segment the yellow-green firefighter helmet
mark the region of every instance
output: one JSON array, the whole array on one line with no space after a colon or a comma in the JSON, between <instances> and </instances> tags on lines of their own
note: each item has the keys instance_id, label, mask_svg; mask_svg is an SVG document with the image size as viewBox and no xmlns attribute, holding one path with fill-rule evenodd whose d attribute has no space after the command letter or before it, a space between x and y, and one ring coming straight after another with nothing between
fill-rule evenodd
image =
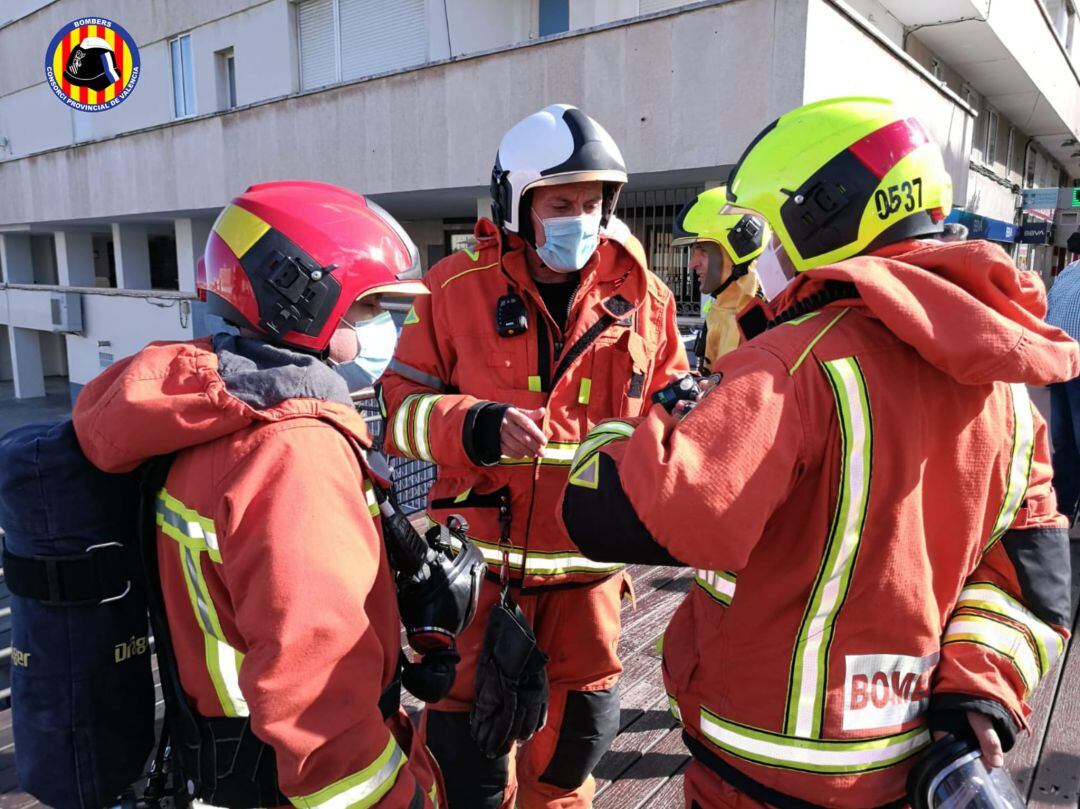
<instances>
[{"instance_id":1,"label":"yellow-green firefighter helmet","mask_svg":"<svg viewBox=\"0 0 1080 809\"><path fill-rule=\"evenodd\" d=\"M686 246L698 241L709 241L719 244L728 254L735 265L743 264L756 258L762 251L770 237L767 225L761 216L728 203L726 186L720 186L702 192L684 206L676 218L673 231L672 246Z\"/></svg>"},{"instance_id":2,"label":"yellow-green firefighter helmet","mask_svg":"<svg viewBox=\"0 0 1080 809\"><path fill-rule=\"evenodd\" d=\"M898 109L891 100L865 97L845 97L813 103L789 112L761 132L746 150L730 176L727 199L730 203L764 215L796 270L802 271L836 262L902 239L939 232L952 206L952 181L945 169L942 154L919 120Z\"/></svg>"}]
</instances>

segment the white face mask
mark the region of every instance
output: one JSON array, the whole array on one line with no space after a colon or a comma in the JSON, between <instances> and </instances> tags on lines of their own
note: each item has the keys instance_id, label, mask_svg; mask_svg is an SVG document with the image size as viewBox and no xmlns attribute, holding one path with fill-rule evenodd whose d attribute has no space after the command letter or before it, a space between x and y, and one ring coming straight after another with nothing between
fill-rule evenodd
<instances>
[{"instance_id":1,"label":"white face mask","mask_svg":"<svg viewBox=\"0 0 1080 809\"><path fill-rule=\"evenodd\" d=\"M356 333L358 345L358 354L351 362L335 363L334 368L348 383L350 392L355 392L373 385L386 369L391 361L397 341L397 330L390 313L384 311L374 317L349 324Z\"/></svg>"},{"instance_id":2,"label":"white face mask","mask_svg":"<svg viewBox=\"0 0 1080 809\"><path fill-rule=\"evenodd\" d=\"M763 252L758 257L755 269L767 300L772 300L780 294L792 280L788 276L780 257L784 249L774 235Z\"/></svg>"},{"instance_id":3,"label":"white face mask","mask_svg":"<svg viewBox=\"0 0 1080 809\"><path fill-rule=\"evenodd\" d=\"M534 220L541 223L545 236L545 243L537 248L537 254L549 269L562 273L574 272L582 269L597 248L602 215L600 213L548 218L542 220L533 212Z\"/></svg>"}]
</instances>

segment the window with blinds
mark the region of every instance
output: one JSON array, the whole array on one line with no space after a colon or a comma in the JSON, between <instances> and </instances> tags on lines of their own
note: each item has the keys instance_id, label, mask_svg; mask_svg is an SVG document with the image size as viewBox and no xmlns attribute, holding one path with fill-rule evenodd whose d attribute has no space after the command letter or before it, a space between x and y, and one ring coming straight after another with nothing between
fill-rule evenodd
<instances>
[{"instance_id":1,"label":"window with blinds","mask_svg":"<svg viewBox=\"0 0 1080 809\"><path fill-rule=\"evenodd\" d=\"M335 83L338 79L336 36L336 17L335 0L307 0L297 6L297 14L301 79L301 85L304 90Z\"/></svg>"},{"instance_id":2,"label":"window with blinds","mask_svg":"<svg viewBox=\"0 0 1080 809\"><path fill-rule=\"evenodd\" d=\"M640 0L639 9L639 14L644 14L662 11L672 9L679 6L688 4L689 0Z\"/></svg>"},{"instance_id":3,"label":"window with blinds","mask_svg":"<svg viewBox=\"0 0 1080 809\"><path fill-rule=\"evenodd\" d=\"M297 6L297 18L302 89L310 89L392 70L406 68L422 64L428 60L425 0L305 0Z\"/></svg>"}]
</instances>

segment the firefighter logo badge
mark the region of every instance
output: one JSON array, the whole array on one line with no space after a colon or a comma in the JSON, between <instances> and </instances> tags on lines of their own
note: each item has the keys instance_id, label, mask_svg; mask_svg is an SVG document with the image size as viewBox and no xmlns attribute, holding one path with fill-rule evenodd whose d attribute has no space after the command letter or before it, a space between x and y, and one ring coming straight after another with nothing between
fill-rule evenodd
<instances>
[{"instance_id":1,"label":"firefighter logo badge","mask_svg":"<svg viewBox=\"0 0 1080 809\"><path fill-rule=\"evenodd\" d=\"M59 99L75 110L86 112L98 112L114 108L125 100L136 86L140 71L140 56L134 40L124 28L111 20L103 18L82 18L65 25L54 37L45 55L45 72L50 88Z\"/></svg>"}]
</instances>

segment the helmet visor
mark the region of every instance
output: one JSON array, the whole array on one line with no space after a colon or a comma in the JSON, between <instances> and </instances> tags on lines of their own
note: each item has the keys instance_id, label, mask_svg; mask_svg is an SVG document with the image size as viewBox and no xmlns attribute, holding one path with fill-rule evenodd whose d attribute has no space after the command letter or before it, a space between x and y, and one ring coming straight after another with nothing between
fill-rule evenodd
<instances>
[{"instance_id":1,"label":"helmet visor","mask_svg":"<svg viewBox=\"0 0 1080 809\"><path fill-rule=\"evenodd\" d=\"M753 211L730 203L725 203L721 209L717 213L717 215L760 215Z\"/></svg>"},{"instance_id":2,"label":"helmet visor","mask_svg":"<svg viewBox=\"0 0 1080 809\"><path fill-rule=\"evenodd\" d=\"M1001 768L987 770L978 751L973 751L947 764L929 784L927 797L929 806L933 809L1022 809L1024 804L1007 772Z\"/></svg>"}]
</instances>

